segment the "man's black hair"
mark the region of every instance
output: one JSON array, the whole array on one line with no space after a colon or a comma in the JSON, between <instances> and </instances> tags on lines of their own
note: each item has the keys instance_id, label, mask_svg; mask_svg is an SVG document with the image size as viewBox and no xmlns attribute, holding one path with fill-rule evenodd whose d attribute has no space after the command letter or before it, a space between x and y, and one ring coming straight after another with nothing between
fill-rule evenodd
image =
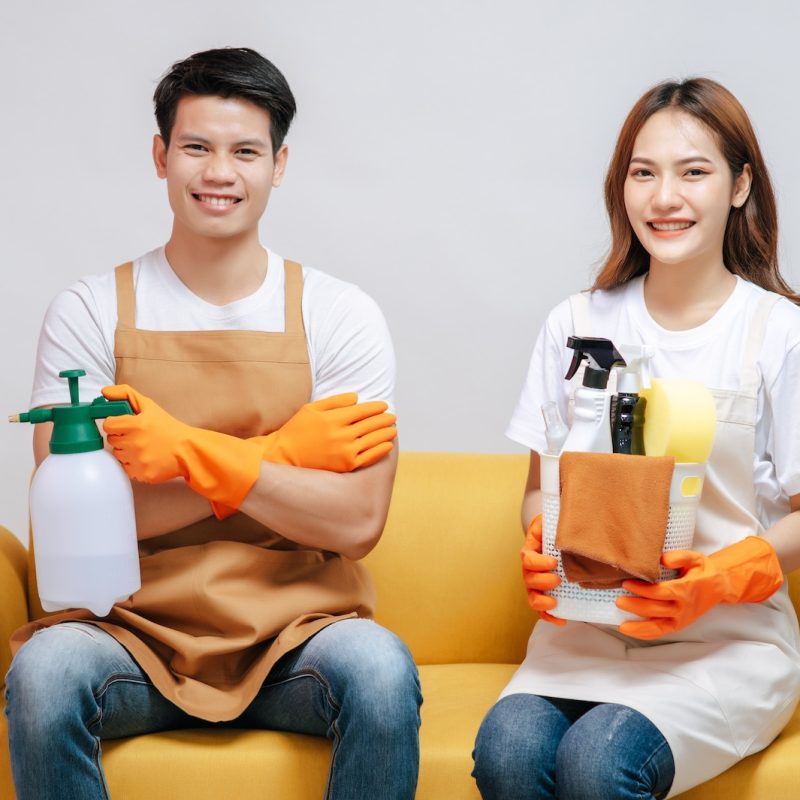
<instances>
[{"instance_id":1,"label":"man's black hair","mask_svg":"<svg viewBox=\"0 0 800 800\"><path fill-rule=\"evenodd\" d=\"M249 101L268 112L273 154L277 153L287 133L296 110L295 99L284 76L271 62L250 48L222 48L200 52L174 64L159 82L154 94L155 114L161 136L168 148L179 99L188 96L215 96L225 98L239 98Z\"/></svg>"}]
</instances>

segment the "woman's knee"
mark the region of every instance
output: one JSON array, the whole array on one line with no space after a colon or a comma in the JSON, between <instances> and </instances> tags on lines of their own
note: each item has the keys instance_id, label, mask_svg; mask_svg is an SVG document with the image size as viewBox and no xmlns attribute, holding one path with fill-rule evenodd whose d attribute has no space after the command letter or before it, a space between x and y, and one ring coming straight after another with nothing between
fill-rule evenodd
<instances>
[{"instance_id":1,"label":"woman's knee","mask_svg":"<svg viewBox=\"0 0 800 800\"><path fill-rule=\"evenodd\" d=\"M567 724L558 712L542 698L528 694L515 694L504 697L490 709L479 729L473 754L474 764L473 776L484 798L544 798L553 796L554 780L553 766L556 749Z\"/></svg>"},{"instance_id":2,"label":"woman's knee","mask_svg":"<svg viewBox=\"0 0 800 800\"><path fill-rule=\"evenodd\" d=\"M654 724L640 713L628 707L614 704L601 704L585 715L573 725L564 737L556 754L556 771L560 795L571 800L598 800L665 796L672 783L674 775L674 764L668 743Z\"/></svg>"}]
</instances>

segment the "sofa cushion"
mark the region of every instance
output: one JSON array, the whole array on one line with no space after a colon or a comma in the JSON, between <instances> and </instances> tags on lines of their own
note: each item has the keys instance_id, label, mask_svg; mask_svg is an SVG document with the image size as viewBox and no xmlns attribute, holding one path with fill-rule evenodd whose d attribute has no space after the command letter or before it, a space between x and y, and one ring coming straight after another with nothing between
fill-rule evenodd
<instances>
[{"instance_id":1,"label":"sofa cushion","mask_svg":"<svg viewBox=\"0 0 800 800\"><path fill-rule=\"evenodd\" d=\"M217 800L225 797L240 800L318 800L322 795L327 776L330 747L326 739L280 732L205 728L162 733L106 742L103 746L103 759L113 800ZM420 778L416 800L480 800L471 774L473 742L481 721L516 668L509 664L424 665L419 669L423 693ZM800 712L767 751L749 757L718 778L680 796L682 800L796 800L800 780ZM0 714L0 797L12 797L6 740L6 719Z\"/></svg>"},{"instance_id":2,"label":"sofa cushion","mask_svg":"<svg viewBox=\"0 0 800 800\"><path fill-rule=\"evenodd\" d=\"M112 799L137 800L218 800L224 798L247 800L318 800L324 793L331 747L325 738L271 731L199 728L146 735L103 743L103 760ZM423 666L419 669L423 693L420 776L417 800L480 800L470 773L472 768L471 752L479 724L516 668L508 664L459 664ZM3 714L0 718L0 797L12 797L7 749L6 720Z\"/></svg>"}]
</instances>

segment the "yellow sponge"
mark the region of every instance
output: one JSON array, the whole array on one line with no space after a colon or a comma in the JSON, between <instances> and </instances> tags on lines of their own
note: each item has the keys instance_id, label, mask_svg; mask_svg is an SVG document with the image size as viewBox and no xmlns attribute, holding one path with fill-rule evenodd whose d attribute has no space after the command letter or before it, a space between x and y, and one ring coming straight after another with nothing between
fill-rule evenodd
<instances>
[{"instance_id":1,"label":"yellow sponge","mask_svg":"<svg viewBox=\"0 0 800 800\"><path fill-rule=\"evenodd\" d=\"M709 457L713 444L716 427L716 411L713 395L702 382L683 379L652 379L650 388L640 393L647 399L643 432L645 454L655 456L673 456L677 462L705 462Z\"/></svg>"}]
</instances>

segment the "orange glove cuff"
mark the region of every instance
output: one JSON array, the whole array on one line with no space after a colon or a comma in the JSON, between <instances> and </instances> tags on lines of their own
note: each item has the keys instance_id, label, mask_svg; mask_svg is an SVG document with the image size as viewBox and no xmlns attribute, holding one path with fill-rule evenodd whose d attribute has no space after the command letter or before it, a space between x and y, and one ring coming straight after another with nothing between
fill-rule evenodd
<instances>
[{"instance_id":1,"label":"orange glove cuff","mask_svg":"<svg viewBox=\"0 0 800 800\"><path fill-rule=\"evenodd\" d=\"M726 578L726 587L721 601L727 603L750 602L761 602L767 599L780 588L784 580L782 568L775 549L769 541L760 536L750 536L713 554L709 558Z\"/></svg>"},{"instance_id":2,"label":"orange glove cuff","mask_svg":"<svg viewBox=\"0 0 800 800\"><path fill-rule=\"evenodd\" d=\"M129 477L148 483L160 483L181 476L193 490L214 502L237 508L258 478L263 449L257 444L218 432L190 426L174 418L154 401L126 385L115 385L103 388L103 394L110 399L128 399L136 414L105 419L104 426L113 455L119 460Z\"/></svg>"},{"instance_id":3,"label":"orange glove cuff","mask_svg":"<svg viewBox=\"0 0 800 800\"><path fill-rule=\"evenodd\" d=\"M667 568L681 570L678 578L653 584L637 581L625 581L622 587L636 596L620 596L616 602L618 607L644 619L624 622L619 628L622 633L644 639L653 639L683 629L719 603L763 602L782 586L784 578L778 556L770 542L761 537L750 536L708 556L695 551L671 551L663 554L662 562Z\"/></svg>"}]
</instances>

